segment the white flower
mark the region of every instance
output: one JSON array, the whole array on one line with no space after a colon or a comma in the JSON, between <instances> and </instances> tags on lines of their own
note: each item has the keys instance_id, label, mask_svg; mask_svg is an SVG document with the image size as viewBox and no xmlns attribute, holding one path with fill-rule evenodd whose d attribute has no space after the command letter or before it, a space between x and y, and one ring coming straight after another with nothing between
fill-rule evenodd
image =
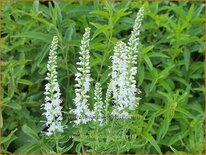
<instances>
[{"instance_id":1,"label":"white flower","mask_svg":"<svg viewBox=\"0 0 206 155\"><path fill-rule=\"evenodd\" d=\"M94 114L94 112L89 110L88 101L89 95L88 97L88 92L90 88L90 84L91 80L90 75L90 71L89 60L90 56L88 48L89 48L89 44L90 28L86 28L85 30L85 34L83 36L83 40L82 38L79 54L80 54L79 61L78 63L77 61L77 73L74 75L76 76L75 81L76 81L75 88L75 97L74 102L76 107L77 108L72 111L75 115L76 116L76 120L73 122L77 125L82 123L85 124L91 120Z\"/></svg>"},{"instance_id":2,"label":"white flower","mask_svg":"<svg viewBox=\"0 0 206 155\"><path fill-rule=\"evenodd\" d=\"M126 119L130 118L130 116L128 112L130 110L134 110L134 109L138 104L139 98L136 97L136 93L140 93L140 89L136 88L136 83L135 76L137 72L137 67L135 66L137 63L137 49L139 41L139 36L141 23L143 16L143 8L141 8L138 13L135 22L131 36L128 43L128 46L124 43L122 41L118 42L117 43L114 49L114 54L112 57L112 68L110 88L113 96L114 102L115 103L114 108L112 112L112 115L117 117L120 118Z\"/></svg>"},{"instance_id":3,"label":"white flower","mask_svg":"<svg viewBox=\"0 0 206 155\"><path fill-rule=\"evenodd\" d=\"M61 95L59 85L57 81L57 70L56 72L57 64L57 51L56 53L57 48L58 40L57 36L54 36L53 39L49 55L49 60L47 66L48 71L46 79L48 82L45 86L45 93L44 91L45 97L45 102L42 106L45 111L42 115L45 115L46 119L46 125L48 128L46 134L49 136L53 134L55 132L63 132L63 127L61 123L62 119L62 108L60 104L62 103L62 100L60 98Z\"/></svg>"},{"instance_id":4,"label":"white flower","mask_svg":"<svg viewBox=\"0 0 206 155\"><path fill-rule=\"evenodd\" d=\"M100 83L96 83L95 85L94 96L95 103L94 104L94 116L95 114L94 119L94 121L98 121L100 125L103 125L103 121L104 113L103 115L104 104L102 100L102 90L101 85Z\"/></svg>"}]
</instances>

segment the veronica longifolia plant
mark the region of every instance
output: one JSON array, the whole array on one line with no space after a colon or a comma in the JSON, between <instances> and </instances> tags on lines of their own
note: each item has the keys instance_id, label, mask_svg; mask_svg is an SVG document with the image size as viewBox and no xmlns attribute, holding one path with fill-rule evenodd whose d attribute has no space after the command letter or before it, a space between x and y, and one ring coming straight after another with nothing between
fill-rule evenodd
<instances>
[{"instance_id":1,"label":"veronica longifolia plant","mask_svg":"<svg viewBox=\"0 0 206 155\"><path fill-rule=\"evenodd\" d=\"M86 28L85 30L85 34L83 35L83 39L82 39L79 53L80 57L79 58L79 62L77 62L77 73L75 74L76 78L75 79L76 82L75 87L75 96L76 94L74 101L76 107L73 111L76 117L76 120L73 122L77 125L81 123L85 124L91 120L92 120L94 113L89 108L88 99L89 97L88 92L90 88L91 77L90 76L90 65L89 60L90 56L88 48L89 48L89 44L90 38L89 40L90 32L90 28Z\"/></svg>"},{"instance_id":2,"label":"veronica longifolia plant","mask_svg":"<svg viewBox=\"0 0 206 155\"><path fill-rule=\"evenodd\" d=\"M46 97L45 98L45 102L42 106L45 111L42 115L45 115L46 119L46 125L48 128L46 134L47 135L49 136L56 132L63 132L63 127L61 123L63 118L62 117L62 111L61 113L62 108L60 104L62 103L62 100L60 98L61 95L59 85L57 79L57 74L58 74L56 69L57 67L57 50L58 40L57 36L54 36L52 42L49 54L49 60L47 66L48 71L46 79L48 82L45 86L45 91L44 93Z\"/></svg>"},{"instance_id":3,"label":"veronica longifolia plant","mask_svg":"<svg viewBox=\"0 0 206 155\"><path fill-rule=\"evenodd\" d=\"M140 90L136 87L136 83L135 76L137 72L137 67L135 66L137 63L137 58L138 50L137 50L139 42L139 37L141 22L143 18L143 12L144 12L143 8L141 8L138 13L133 27L133 31L131 32L131 36L129 39L128 45L122 42L121 41L117 43L114 49L114 54L112 57L112 70L111 77L112 77L110 85L115 105L113 111L112 110L112 115L117 117L120 118L124 118L126 119L131 117L128 112L128 110L134 110L135 107L139 104L138 100L141 99L136 97L136 93L140 94Z\"/></svg>"},{"instance_id":4,"label":"veronica longifolia plant","mask_svg":"<svg viewBox=\"0 0 206 155\"><path fill-rule=\"evenodd\" d=\"M136 87L136 83L135 76L137 72L136 62L137 58L138 50L137 50L139 42L139 37L141 22L143 18L143 8L141 8L138 13L135 22L131 36L129 39L128 45L121 41L116 44L114 50L114 54L112 57L112 66L111 81L109 85L109 90L112 94L113 100L115 104L113 110L111 114L116 117L121 118L127 119L131 117L129 114L129 110L133 110L139 103L140 98L136 97L136 93L140 94L140 90ZM74 100L76 107L73 112L76 116L76 120L73 122L78 125L82 123L85 124L91 120L98 121L102 124L103 119L103 115L102 111L103 105L101 87L99 83L96 84L95 89L95 95L94 112L89 109L88 97L89 98L88 92L89 90L91 78L90 77L90 72L89 59L90 57L88 47L89 49L89 42L90 28L86 28L85 33L81 42L80 50L79 54L80 54L77 70L75 81L76 81L75 88L75 94L76 96ZM108 93L105 101L106 105L106 110L108 107ZM107 117L109 115L105 113Z\"/></svg>"}]
</instances>

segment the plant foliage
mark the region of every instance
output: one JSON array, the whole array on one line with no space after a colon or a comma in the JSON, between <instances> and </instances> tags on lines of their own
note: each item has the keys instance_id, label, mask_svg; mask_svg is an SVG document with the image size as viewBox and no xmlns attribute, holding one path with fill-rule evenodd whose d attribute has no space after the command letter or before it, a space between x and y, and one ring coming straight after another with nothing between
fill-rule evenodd
<instances>
[{"instance_id":1,"label":"plant foliage","mask_svg":"<svg viewBox=\"0 0 206 155\"><path fill-rule=\"evenodd\" d=\"M126 1L115 2L109 1L101 2L96 0L87 2L80 1L54 2L2 2L2 76L1 88L2 92L2 113L0 117L2 136L1 141L2 153L47 153L72 153L168 153L188 153L204 153L204 96L205 92L204 81L204 34L204 10L205 6L204 2L134 2ZM73 100L75 96L74 89L76 68L80 43L85 27L91 27L90 55L91 75L94 80L91 87L89 102L94 103L94 94L95 82L100 82L103 94L106 94L109 77L111 62L114 46L120 40L127 41L139 8L144 5L145 13L141 28L139 50L137 64L138 69L136 78L138 86L142 92L139 107L134 111L135 119L122 121L109 121L106 127L96 127L96 123L73 128L69 112L74 106ZM42 115L43 111L39 109L44 100L44 87L46 82L47 63L49 54L50 44L54 35L59 37L58 60L58 77L63 99L63 124L67 126L63 134L57 134L59 145L55 146L52 138L44 136L41 131L45 131Z\"/></svg>"}]
</instances>

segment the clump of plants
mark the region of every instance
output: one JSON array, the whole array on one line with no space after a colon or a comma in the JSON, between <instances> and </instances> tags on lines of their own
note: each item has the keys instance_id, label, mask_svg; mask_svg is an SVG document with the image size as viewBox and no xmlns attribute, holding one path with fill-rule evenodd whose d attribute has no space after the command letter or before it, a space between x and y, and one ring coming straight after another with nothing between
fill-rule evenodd
<instances>
[{"instance_id":1,"label":"clump of plants","mask_svg":"<svg viewBox=\"0 0 206 155\"><path fill-rule=\"evenodd\" d=\"M1 144L1 153L14 154L62 154L67 153L90 154L106 154L110 153L133 154L158 153L173 154L204 153L204 138L204 71L204 10L205 4L201 2L156 2L106 1L102 2L96 1L83 2L79 1L69 2L53 1L47 2L35 1L33 2L2 2L2 112L0 110Z\"/></svg>"},{"instance_id":2,"label":"clump of plants","mask_svg":"<svg viewBox=\"0 0 206 155\"><path fill-rule=\"evenodd\" d=\"M136 18L131 35L127 44L121 41L117 42L114 48L114 53L112 59L111 73L108 75L111 77L104 100L103 99L101 84L90 76L90 57L89 46L90 28L85 28L85 33L81 42L79 54L79 60L77 63L77 72L75 75L75 94L74 103L76 108L71 110L70 112L74 117L73 121L75 130L74 135L74 141L78 142L78 146L76 148L76 153L124 153L136 148L135 143L140 142L140 144L145 141L138 135L132 138L132 133L134 133L132 126L125 126L125 122L129 121L135 126L141 130L142 124L136 126L134 122L142 119L138 112L138 108L140 97L136 96L142 92L136 86L137 60L139 42L140 28L144 12L143 6L139 11ZM57 135L58 132L63 132L62 119L62 109L60 95L61 95L59 85L57 79L57 73L56 69L57 65L57 45L58 39L55 35L53 39L49 56L49 60L47 66L48 71L46 79L48 82L45 86L45 102L43 105L45 112L42 114L46 116L46 125L48 128L46 134L48 136L54 135L54 139L56 143L56 149L57 153L61 153L59 150ZM91 82L95 83L94 96L93 108L88 99L91 97L87 94L90 90Z\"/></svg>"}]
</instances>

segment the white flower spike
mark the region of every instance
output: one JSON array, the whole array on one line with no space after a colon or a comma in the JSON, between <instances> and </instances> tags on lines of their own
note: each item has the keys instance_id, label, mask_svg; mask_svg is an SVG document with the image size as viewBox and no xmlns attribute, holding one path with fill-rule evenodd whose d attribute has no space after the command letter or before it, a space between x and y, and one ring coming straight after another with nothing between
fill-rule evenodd
<instances>
[{"instance_id":1,"label":"white flower spike","mask_svg":"<svg viewBox=\"0 0 206 155\"><path fill-rule=\"evenodd\" d=\"M81 41L79 62L77 62L77 73L75 74L76 78L75 79L76 83L75 86L75 97L74 102L76 107L77 108L72 111L75 115L76 116L76 120L74 120L74 122L77 126L78 125L82 123L85 124L90 121L92 120L94 113L93 111L90 111L88 101L89 96L88 93L89 92L91 79L90 74L90 68L89 64L90 64L89 60L90 56L88 48L89 48L89 44L90 38L89 40L90 32L90 28L85 28L85 33L84 33L82 41Z\"/></svg>"},{"instance_id":2,"label":"white flower spike","mask_svg":"<svg viewBox=\"0 0 206 155\"><path fill-rule=\"evenodd\" d=\"M136 87L136 83L135 76L137 72L137 67L136 67L139 41L139 37L141 22L143 18L143 14L144 10L145 9L141 8L138 13L135 22L131 36L129 39L128 46L124 43L120 41L116 45L114 49L114 54L112 57L112 72L111 77L112 75L111 85L110 85L113 96L114 102L115 103L114 108L112 112L112 115L118 118L120 118L127 119L131 117L128 112L130 110L134 110L135 107L138 106L139 102L138 102L140 98L136 98L136 93L140 94L140 90Z\"/></svg>"},{"instance_id":3,"label":"white flower spike","mask_svg":"<svg viewBox=\"0 0 206 155\"><path fill-rule=\"evenodd\" d=\"M117 43L114 49L114 54L112 57L112 73L111 75L112 79L110 85L113 96L114 102L115 103L114 108L111 114L116 117L119 118L129 118L129 114L127 111L128 108L130 103L129 102L127 89L126 85L128 81L127 82L128 70L127 72L128 66L128 61L127 63L129 49L126 44L121 41Z\"/></svg>"},{"instance_id":4,"label":"white flower spike","mask_svg":"<svg viewBox=\"0 0 206 155\"><path fill-rule=\"evenodd\" d=\"M57 50L58 40L57 36L54 36L52 42L49 54L49 60L47 66L48 71L46 79L48 82L45 86L45 93L44 91L45 97L45 102L42 106L45 111L42 115L45 115L46 119L46 125L48 128L46 134L47 135L49 136L55 133L56 132L63 132L62 119L63 119L62 114L62 108L60 104L62 103L62 100L60 98L61 95L59 85L57 79L57 74L58 74L56 69L57 67Z\"/></svg>"},{"instance_id":5,"label":"white flower spike","mask_svg":"<svg viewBox=\"0 0 206 155\"><path fill-rule=\"evenodd\" d=\"M127 78L128 80L127 85L130 102L130 104L129 109L132 110L139 104L138 102L140 98L138 98L136 97L136 93L140 94L141 92L136 86L136 82L135 77L137 73L137 66L136 68L137 62L138 52L139 38L141 23L143 19L144 15L144 9L145 8L141 7L137 14L137 16L135 20L135 23L133 27L133 31L131 33L131 37L129 38L128 47L129 45L128 62L128 74Z\"/></svg>"}]
</instances>

